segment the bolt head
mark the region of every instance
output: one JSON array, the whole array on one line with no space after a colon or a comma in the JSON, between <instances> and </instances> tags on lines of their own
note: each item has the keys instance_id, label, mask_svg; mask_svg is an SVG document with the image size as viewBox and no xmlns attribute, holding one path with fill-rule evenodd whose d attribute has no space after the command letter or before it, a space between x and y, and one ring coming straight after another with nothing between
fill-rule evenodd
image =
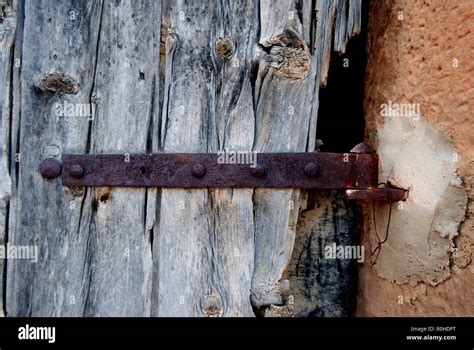
<instances>
[{"instance_id":1,"label":"bolt head","mask_svg":"<svg viewBox=\"0 0 474 350\"><path fill-rule=\"evenodd\" d=\"M304 173L309 177L315 177L317 176L319 172L319 168L317 164L313 162L309 162L304 168Z\"/></svg>"},{"instance_id":2,"label":"bolt head","mask_svg":"<svg viewBox=\"0 0 474 350\"><path fill-rule=\"evenodd\" d=\"M43 160L39 166L39 171L44 178L49 179L53 179L57 177L61 174L62 168L61 163L56 159L52 158L48 158L44 160Z\"/></svg>"},{"instance_id":3,"label":"bolt head","mask_svg":"<svg viewBox=\"0 0 474 350\"><path fill-rule=\"evenodd\" d=\"M206 173L206 169L204 165L200 164L195 164L192 168L192 175L197 178L202 178Z\"/></svg>"},{"instance_id":4,"label":"bolt head","mask_svg":"<svg viewBox=\"0 0 474 350\"><path fill-rule=\"evenodd\" d=\"M75 178L82 178L84 174L84 170L81 166L77 164L73 164L71 167L70 171L70 175Z\"/></svg>"},{"instance_id":5,"label":"bolt head","mask_svg":"<svg viewBox=\"0 0 474 350\"><path fill-rule=\"evenodd\" d=\"M264 176L266 172L266 170L264 166L260 165L256 165L256 167L251 169L251 172L254 177L260 178Z\"/></svg>"}]
</instances>

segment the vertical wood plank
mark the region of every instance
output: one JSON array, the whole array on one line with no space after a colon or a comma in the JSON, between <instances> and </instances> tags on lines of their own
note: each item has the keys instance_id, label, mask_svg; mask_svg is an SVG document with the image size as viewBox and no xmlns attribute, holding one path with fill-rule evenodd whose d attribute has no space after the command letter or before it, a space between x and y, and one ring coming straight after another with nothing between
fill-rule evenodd
<instances>
[{"instance_id":1,"label":"vertical wood plank","mask_svg":"<svg viewBox=\"0 0 474 350\"><path fill-rule=\"evenodd\" d=\"M255 1L229 2L221 2L215 36L221 38L229 38L235 46L231 58L219 57L216 47L213 53L217 70L215 88L215 101L216 128L218 131L218 142L216 151L239 152L250 152L254 143L255 117L252 89L252 63L258 38L258 7ZM241 316L249 317L254 316L249 295L254 266L255 240L253 193L253 189L216 189L212 194L214 209L213 215L215 224L213 231L216 246L214 283L219 286L224 306L224 316Z\"/></svg>"},{"instance_id":2,"label":"vertical wood plank","mask_svg":"<svg viewBox=\"0 0 474 350\"><path fill-rule=\"evenodd\" d=\"M207 152L209 135L210 115L210 98L211 66L209 41L211 24L215 19L215 2L210 3L207 7L196 3L165 1L163 8L163 22L167 28L165 49L167 54L166 61L161 127L160 150L167 152ZM153 244L154 273L153 294L154 306L151 314L159 316L200 316L204 314L201 305L205 296L213 293L212 286L210 231L213 225L210 216L207 190L184 190L162 189L159 204L159 219L154 230L156 234Z\"/></svg>"},{"instance_id":3,"label":"vertical wood plank","mask_svg":"<svg viewBox=\"0 0 474 350\"><path fill-rule=\"evenodd\" d=\"M274 33L260 38L260 43L264 46L272 44L269 55L260 63L257 81L257 90L256 140L255 149L259 151L286 152L291 151L314 151L317 119L319 86L326 83L333 37L337 1L328 0L315 2L315 17L301 16L302 20L316 21L315 27L310 23L300 23L300 17L296 18L290 14L298 12L296 2L289 7L275 6L278 2L261 2L260 14L262 33ZM296 224L300 207L300 190L264 190L260 189L255 191L256 249L255 267L252 283L252 302L259 308L284 304L288 286L282 279L283 272L287 269L295 239ZM314 46L314 53L308 66L307 78L300 80L289 79L288 70L299 68L305 52L310 52L308 45ZM314 28L314 43L304 43L303 38L307 36L308 28ZM286 23L274 22L275 18L286 19ZM295 63L294 56L300 58Z\"/></svg>"},{"instance_id":4,"label":"vertical wood plank","mask_svg":"<svg viewBox=\"0 0 474 350\"><path fill-rule=\"evenodd\" d=\"M206 8L193 4L168 4L164 20L169 29L165 48L167 53L162 126L162 147L163 151L216 152L220 150L237 151L250 151L253 143L253 109L250 70L257 30L255 22L258 12L252 1L238 3L232 2L213 2ZM157 234L154 246L155 274L154 278L156 307L155 315L160 316L253 316L249 297L250 283L253 266L254 236L252 190L196 190L192 191L172 190L162 190L160 204L160 220L156 227ZM232 47L229 55L219 55L218 40L228 41Z\"/></svg>"},{"instance_id":5,"label":"vertical wood plank","mask_svg":"<svg viewBox=\"0 0 474 350\"><path fill-rule=\"evenodd\" d=\"M126 162L128 153L146 153L152 124L158 120L158 114L154 105L159 90L159 60L161 4L157 2L124 1L117 3L104 2L98 48L98 57L92 94L97 104L96 114L91 126L90 153L122 153ZM151 233L147 225L146 210L147 194L145 189L100 188L89 191L83 213L88 213L87 221L83 221L81 234L87 237L90 250L85 268L89 273L86 316L150 316L151 277L152 271Z\"/></svg>"},{"instance_id":6,"label":"vertical wood plank","mask_svg":"<svg viewBox=\"0 0 474 350\"><path fill-rule=\"evenodd\" d=\"M11 179L8 170L8 142L10 135L10 131L12 107L10 99L12 92L11 77L13 66L13 43L16 31L16 14L14 6L11 2L0 1L0 16L1 20L0 27L0 148L0 239L0 245L4 246L5 237L7 226L8 206L11 195ZM3 305L3 287L0 293L0 316L4 316ZM4 261L0 258L0 280L3 281Z\"/></svg>"},{"instance_id":7,"label":"vertical wood plank","mask_svg":"<svg viewBox=\"0 0 474 350\"><path fill-rule=\"evenodd\" d=\"M81 315L84 307L84 292L83 269L87 246L86 240L78 234L81 224L81 192L62 188L58 181L45 181L37 171L38 163L47 156L60 157L62 152L74 152L83 153L86 149L89 122L83 118L59 118L55 115L54 104L65 101L72 103L85 103L89 101L93 77L91 62L95 62L101 3L85 1L81 3L40 1L25 3L24 35L21 62L21 113L17 152L21 155L16 182L16 202L14 220L10 221L8 236L9 244L15 245L38 246L40 256L36 264L26 260L9 260L7 265L6 312L12 316L38 316ZM61 72L75 79L80 85L79 93L72 95L43 91L37 89L38 79L51 72ZM69 16L72 10L75 16L73 21ZM56 29L63 28L70 36Z\"/></svg>"},{"instance_id":8,"label":"vertical wood plank","mask_svg":"<svg viewBox=\"0 0 474 350\"><path fill-rule=\"evenodd\" d=\"M291 15L297 13L296 3L291 3L291 7L277 6L272 2L261 2L260 9L261 27L264 32L273 33L268 37L260 37L260 43L265 46L267 42L273 44L279 51L270 51L270 59L260 61L255 90L260 92L256 98L256 140L254 149L259 152L279 152L304 151L307 145L316 72L312 63L308 62L308 78L299 80L293 80L279 74L280 67L273 66L272 62L281 61L290 69L294 69L293 55L310 56L309 49L303 40L301 31L303 26L297 16ZM255 265L252 283L252 303L259 308L267 307L273 304L280 305L284 303L283 296L285 287L281 282L282 275L288 264L293 249L299 206L300 190L275 190L257 189L254 198L255 204L256 246ZM293 35L284 34L287 29L292 30ZM274 22L275 17L281 18L284 22Z\"/></svg>"},{"instance_id":9,"label":"vertical wood plank","mask_svg":"<svg viewBox=\"0 0 474 350\"><path fill-rule=\"evenodd\" d=\"M22 112L20 150L24 156L20 167L18 219L10 230L11 244L40 246L40 259L37 265L26 261L15 261L9 264L8 295L8 312L14 315L45 315L144 316L150 314L151 270L151 249L150 234L145 226L144 190L72 189L62 188L57 180L46 182L36 171L39 161L45 157L62 153L109 152L146 152L149 125L154 113L150 103L157 93L160 27L159 23L161 4L141 5L132 2L110 3L91 2L54 4L46 1L27 4L25 28L26 35L23 50L23 65L25 72L22 78ZM41 76L52 71L65 73L77 80L80 88L77 94L71 95L38 90L35 86ZM54 103L65 103L94 103L96 114L92 122L87 118L72 116L57 118L54 114ZM56 31L65 26L71 37Z\"/></svg>"}]
</instances>

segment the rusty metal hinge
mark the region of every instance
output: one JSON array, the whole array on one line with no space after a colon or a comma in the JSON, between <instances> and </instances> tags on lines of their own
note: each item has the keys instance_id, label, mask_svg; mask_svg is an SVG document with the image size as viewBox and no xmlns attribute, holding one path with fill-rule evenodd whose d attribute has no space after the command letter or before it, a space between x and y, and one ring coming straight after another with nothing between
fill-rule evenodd
<instances>
[{"instance_id":1,"label":"rusty metal hinge","mask_svg":"<svg viewBox=\"0 0 474 350\"><path fill-rule=\"evenodd\" d=\"M186 189L205 188L296 188L325 190L330 189L345 189L347 199L366 201L397 201L407 199L408 191L396 188L378 188L378 155L366 144L359 144L349 153L332 153L328 152L306 153L244 153L229 155L224 153L220 154L196 153L168 153L123 155L117 154L93 155L84 155L64 154L61 162L53 158L47 158L40 164L39 169L44 178L53 179L61 176L62 184L66 186L84 186L97 187L104 186L182 188Z\"/></svg>"}]
</instances>

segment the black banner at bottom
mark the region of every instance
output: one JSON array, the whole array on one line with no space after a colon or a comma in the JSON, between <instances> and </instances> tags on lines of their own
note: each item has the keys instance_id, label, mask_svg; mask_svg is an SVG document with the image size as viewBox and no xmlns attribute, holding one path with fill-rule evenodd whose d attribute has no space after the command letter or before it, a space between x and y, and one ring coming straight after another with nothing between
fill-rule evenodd
<instances>
[{"instance_id":1,"label":"black banner at bottom","mask_svg":"<svg viewBox=\"0 0 474 350\"><path fill-rule=\"evenodd\" d=\"M153 342L153 338L168 337L175 337L177 341L189 336L208 336L212 337L229 336L263 336L270 341L278 342L281 337L289 336L321 338L322 344L329 342L335 345L340 343L363 344L365 348L381 348L392 345L403 345L403 348L418 348L422 347L456 349L474 349L474 318L352 318L276 319L211 318L207 319L181 318L0 318L0 349L5 350L21 348L62 348L69 345L88 346L104 342L121 345L131 341L136 344Z\"/></svg>"}]
</instances>

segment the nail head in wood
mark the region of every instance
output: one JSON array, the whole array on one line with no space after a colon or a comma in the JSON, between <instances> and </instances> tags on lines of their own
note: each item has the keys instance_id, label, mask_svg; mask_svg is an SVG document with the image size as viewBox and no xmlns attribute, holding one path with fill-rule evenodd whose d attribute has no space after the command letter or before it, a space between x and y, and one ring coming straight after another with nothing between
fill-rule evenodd
<instances>
[{"instance_id":1,"label":"nail head in wood","mask_svg":"<svg viewBox=\"0 0 474 350\"><path fill-rule=\"evenodd\" d=\"M304 168L304 171L307 176L310 177L315 177L317 176L319 172L319 168L317 164L313 162L309 162Z\"/></svg>"},{"instance_id":2,"label":"nail head in wood","mask_svg":"<svg viewBox=\"0 0 474 350\"><path fill-rule=\"evenodd\" d=\"M48 158L44 160L43 160L39 166L39 170L42 176L47 179L53 179L57 177L61 174L62 168L61 163L56 159L52 158Z\"/></svg>"},{"instance_id":3,"label":"nail head in wood","mask_svg":"<svg viewBox=\"0 0 474 350\"><path fill-rule=\"evenodd\" d=\"M77 164L75 164L71 166L70 173L71 176L78 179L83 177L84 173L84 169L79 165Z\"/></svg>"},{"instance_id":4,"label":"nail head in wood","mask_svg":"<svg viewBox=\"0 0 474 350\"><path fill-rule=\"evenodd\" d=\"M254 177L260 178L264 176L266 172L265 167L261 165L256 165L256 167L254 168L252 168L251 172Z\"/></svg>"},{"instance_id":5,"label":"nail head in wood","mask_svg":"<svg viewBox=\"0 0 474 350\"><path fill-rule=\"evenodd\" d=\"M206 173L206 169L204 165L200 164L195 164L192 168L192 175L197 178L202 178Z\"/></svg>"}]
</instances>

